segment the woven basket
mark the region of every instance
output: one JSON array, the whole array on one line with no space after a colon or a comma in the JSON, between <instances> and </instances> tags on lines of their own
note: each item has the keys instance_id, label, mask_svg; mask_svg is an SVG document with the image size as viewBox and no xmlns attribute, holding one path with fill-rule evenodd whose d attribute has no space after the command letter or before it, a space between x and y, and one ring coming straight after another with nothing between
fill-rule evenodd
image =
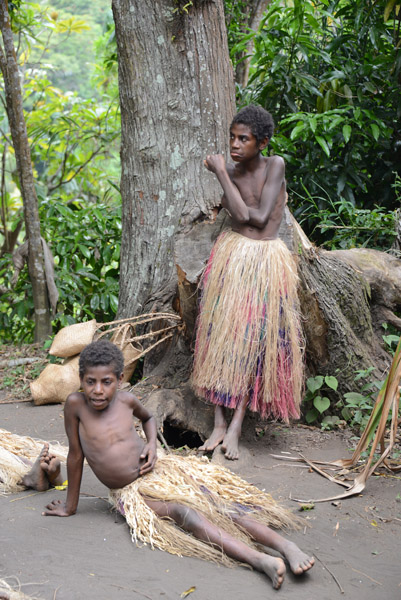
<instances>
[{"instance_id":1,"label":"woven basket","mask_svg":"<svg viewBox=\"0 0 401 600\"><path fill-rule=\"evenodd\" d=\"M74 324L63 328L57 333L49 350L49 353L55 356L64 358L74 356L78 354L89 344L93 341L93 338L97 328L97 321L94 319L83 323Z\"/></svg>"},{"instance_id":2,"label":"woven basket","mask_svg":"<svg viewBox=\"0 0 401 600\"><path fill-rule=\"evenodd\" d=\"M61 365L51 364L47 365L36 380L30 383L31 392L35 405L39 405L59 403L65 402L69 394L80 390L80 380L78 370L78 366L79 356L76 356Z\"/></svg>"}]
</instances>

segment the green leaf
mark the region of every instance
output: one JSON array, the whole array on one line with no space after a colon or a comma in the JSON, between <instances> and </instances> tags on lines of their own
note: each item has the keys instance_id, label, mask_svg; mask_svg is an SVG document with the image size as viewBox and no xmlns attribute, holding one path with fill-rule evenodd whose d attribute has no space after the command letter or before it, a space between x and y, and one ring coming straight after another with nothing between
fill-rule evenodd
<instances>
[{"instance_id":1,"label":"green leaf","mask_svg":"<svg viewBox=\"0 0 401 600\"><path fill-rule=\"evenodd\" d=\"M318 410L320 414L322 413L329 408L330 404L330 402L329 398L317 396L313 401L314 407Z\"/></svg>"},{"instance_id":2,"label":"green leaf","mask_svg":"<svg viewBox=\"0 0 401 600\"><path fill-rule=\"evenodd\" d=\"M389 0L386 5L385 7L384 14L384 22L386 22L388 20L391 13L395 4L396 4L397 0Z\"/></svg>"},{"instance_id":3,"label":"green leaf","mask_svg":"<svg viewBox=\"0 0 401 600\"><path fill-rule=\"evenodd\" d=\"M376 124L372 123L370 125L373 136L376 141L377 141L380 135L380 130L378 126Z\"/></svg>"},{"instance_id":4,"label":"green leaf","mask_svg":"<svg viewBox=\"0 0 401 600\"><path fill-rule=\"evenodd\" d=\"M323 376L317 376L312 378L308 378L308 379L306 383L308 389L313 393L314 393L319 389L320 389L323 384L324 379Z\"/></svg>"},{"instance_id":5,"label":"green leaf","mask_svg":"<svg viewBox=\"0 0 401 600\"><path fill-rule=\"evenodd\" d=\"M350 125L344 125L342 129L343 136L346 143L348 143L349 140L351 136L352 129Z\"/></svg>"},{"instance_id":6,"label":"green leaf","mask_svg":"<svg viewBox=\"0 0 401 600\"><path fill-rule=\"evenodd\" d=\"M299 137L300 132L305 129L305 124L303 121L299 121L296 125L295 127L292 131L290 137L291 140L293 140Z\"/></svg>"},{"instance_id":7,"label":"green leaf","mask_svg":"<svg viewBox=\"0 0 401 600\"><path fill-rule=\"evenodd\" d=\"M336 391L338 387L338 381L336 377L332 376L325 376L325 378L324 380L327 386Z\"/></svg>"},{"instance_id":8,"label":"green leaf","mask_svg":"<svg viewBox=\"0 0 401 600\"><path fill-rule=\"evenodd\" d=\"M328 157L330 157L330 150L328 145L325 139L321 136L316 136L315 138L327 156Z\"/></svg>"},{"instance_id":9,"label":"green leaf","mask_svg":"<svg viewBox=\"0 0 401 600\"><path fill-rule=\"evenodd\" d=\"M308 411L305 416L305 419L308 424L312 423L316 421L319 415L319 412L314 408Z\"/></svg>"},{"instance_id":10,"label":"green leaf","mask_svg":"<svg viewBox=\"0 0 401 600\"><path fill-rule=\"evenodd\" d=\"M271 72L272 73L273 73L280 69L280 67L284 65L287 61L287 57L286 56L281 54L277 54L274 58L272 63Z\"/></svg>"},{"instance_id":11,"label":"green leaf","mask_svg":"<svg viewBox=\"0 0 401 600\"><path fill-rule=\"evenodd\" d=\"M365 402L366 400L365 396L357 392L348 392L344 394L344 397L349 401L357 405L361 403L361 402Z\"/></svg>"},{"instance_id":12,"label":"green leaf","mask_svg":"<svg viewBox=\"0 0 401 600\"><path fill-rule=\"evenodd\" d=\"M110 306L111 310L115 313L117 313L118 307L118 298L116 295L112 294L110 294L109 297L110 302Z\"/></svg>"},{"instance_id":13,"label":"green leaf","mask_svg":"<svg viewBox=\"0 0 401 600\"><path fill-rule=\"evenodd\" d=\"M96 293L92 295L90 299L90 306L93 310L97 310L99 307L100 302L100 298L98 293Z\"/></svg>"},{"instance_id":14,"label":"green leaf","mask_svg":"<svg viewBox=\"0 0 401 600\"><path fill-rule=\"evenodd\" d=\"M78 246L83 255L88 259L90 259L93 257L92 253L89 249L89 248L81 244L78 244Z\"/></svg>"}]
</instances>

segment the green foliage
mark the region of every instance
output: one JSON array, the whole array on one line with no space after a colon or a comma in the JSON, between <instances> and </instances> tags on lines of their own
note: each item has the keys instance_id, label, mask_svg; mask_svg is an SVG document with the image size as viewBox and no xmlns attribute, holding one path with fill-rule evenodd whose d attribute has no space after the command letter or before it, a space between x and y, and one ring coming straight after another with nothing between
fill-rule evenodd
<instances>
[{"instance_id":1,"label":"green foliage","mask_svg":"<svg viewBox=\"0 0 401 600\"><path fill-rule=\"evenodd\" d=\"M45 199L40 206L41 221L46 223L44 235L51 246L56 264L56 284L60 294L57 310L53 323L55 329L77 322L95 318L103 323L113 320L118 308L118 284L121 229L121 208L100 203L96 204L78 200L67 205L59 199ZM32 317L33 305L27 271L25 267L13 291L1 298L0 307L0 339L17 343L32 340L33 324ZM11 275L9 267L10 256L4 255L0 260L0 283L9 283Z\"/></svg>"},{"instance_id":2,"label":"green foliage","mask_svg":"<svg viewBox=\"0 0 401 600\"><path fill-rule=\"evenodd\" d=\"M97 90L91 83L91 78L95 72L95 41L103 34L108 23L112 21L111 2L103 0L94 0L90 2L86 2L79 0L52 0L51 5L43 0L37 5L47 18L46 28L54 33L63 34L62 39L57 35L53 35L48 39L44 32L37 36L30 56L30 63L47 63L49 78L53 85L64 91L76 91L80 97L87 98L99 97Z\"/></svg>"},{"instance_id":3,"label":"green foliage","mask_svg":"<svg viewBox=\"0 0 401 600\"><path fill-rule=\"evenodd\" d=\"M368 369L356 371L355 382L358 386L359 392L349 392L344 394L344 398L338 405L341 410L341 414L350 426L361 431L365 428L370 416L377 397L378 392L382 386L382 382L378 381L371 381L360 386L357 382L364 379L366 380L374 369L372 367Z\"/></svg>"},{"instance_id":4,"label":"green foliage","mask_svg":"<svg viewBox=\"0 0 401 600\"><path fill-rule=\"evenodd\" d=\"M334 230L329 232L326 227L321 238L318 213L310 214L310 198L314 198L319 211L330 211L337 202L363 210L377 210L375 204L382 206L380 219L397 207L394 185L394 172L400 173L401 157L400 131L401 101L399 82L401 72L400 33L401 12L394 2L383 3L361 0L327 0L317 3L310 0L272 0L256 33L244 32L237 26L231 27L231 54L233 58L242 52L251 36L256 47L251 60L249 84L237 93L239 105L256 101L271 111L278 124L272 144L273 151L285 157L287 164L287 177L298 216L307 211L310 217L304 223L307 233L315 232L315 242L326 242L333 237ZM378 217L377 212L372 217L364 216L374 224Z\"/></svg>"},{"instance_id":5,"label":"green foliage","mask_svg":"<svg viewBox=\"0 0 401 600\"><path fill-rule=\"evenodd\" d=\"M336 202L326 195L325 190L321 190L322 195L318 197L312 197L303 185L304 197L307 201L302 212L296 210L296 215L301 225L310 231L310 236L314 239L318 238L321 246L325 246L329 249L360 247L382 248L390 246L396 235L396 210L389 212L379 206L369 209L355 208L354 204L341 197Z\"/></svg>"},{"instance_id":6,"label":"green foliage","mask_svg":"<svg viewBox=\"0 0 401 600\"><path fill-rule=\"evenodd\" d=\"M24 75L24 106L39 203L42 234L53 251L56 264L56 282L60 295L57 311L53 324L56 329L73 322L96 318L101 321L112 320L117 310L118 298L118 278L121 226L120 196L117 183L120 175L118 151L120 126L118 105L115 87L102 85L97 98L82 99L74 92L63 92L52 84L50 65L33 66L30 61L37 50L46 53L53 35L59 39L86 29L83 20L54 13L53 9L33 3L22 3L13 14L13 27L21 42L18 49ZM32 316L33 306L31 289L26 266L16 284L12 285L11 255L6 253L0 256L0 284L9 290L0 300L0 340L19 342L32 341L33 327ZM0 110L0 125L3 135L0 141L0 153L5 159L5 177L2 189L2 205L1 218L4 231L13 232L22 222L22 203L18 185L14 152L9 140L8 123L5 113ZM104 60L106 45L100 44L99 59ZM23 242L24 232L22 227L18 242Z\"/></svg>"},{"instance_id":7,"label":"green foliage","mask_svg":"<svg viewBox=\"0 0 401 600\"><path fill-rule=\"evenodd\" d=\"M323 418L323 422L327 415L321 416L329 409L331 405L330 399L325 394L330 390L336 392L338 387L338 380L332 376L323 376L319 375L317 376L308 378L306 383L307 389L303 402L306 423L310 424L316 422L320 422Z\"/></svg>"},{"instance_id":8,"label":"green foliage","mask_svg":"<svg viewBox=\"0 0 401 600\"><path fill-rule=\"evenodd\" d=\"M346 392L341 396L338 392L338 378L331 376L317 376L307 379L307 390L303 402L305 421L309 424L319 425L323 429L331 429L344 426L345 422L358 433L364 430L368 422L379 391L384 383L380 381L372 381L371 377L374 367L356 371L354 379L356 391Z\"/></svg>"}]
</instances>

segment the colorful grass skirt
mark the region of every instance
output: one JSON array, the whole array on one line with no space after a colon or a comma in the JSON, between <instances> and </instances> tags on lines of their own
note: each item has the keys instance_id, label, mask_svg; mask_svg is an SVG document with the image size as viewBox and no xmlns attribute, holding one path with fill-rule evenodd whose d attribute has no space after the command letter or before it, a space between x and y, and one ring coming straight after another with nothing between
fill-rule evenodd
<instances>
[{"instance_id":1,"label":"colorful grass skirt","mask_svg":"<svg viewBox=\"0 0 401 600\"><path fill-rule=\"evenodd\" d=\"M303 342L297 291L298 280L295 261L285 244L279 239L264 241L250 239L230 230L221 234L214 245L200 284L201 296L197 328L193 370L191 379L194 390L198 395L215 404L236 409L247 397L249 409L259 413L261 417L279 418L287 422L291 417L298 418L303 380Z\"/></svg>"}]
</instances>

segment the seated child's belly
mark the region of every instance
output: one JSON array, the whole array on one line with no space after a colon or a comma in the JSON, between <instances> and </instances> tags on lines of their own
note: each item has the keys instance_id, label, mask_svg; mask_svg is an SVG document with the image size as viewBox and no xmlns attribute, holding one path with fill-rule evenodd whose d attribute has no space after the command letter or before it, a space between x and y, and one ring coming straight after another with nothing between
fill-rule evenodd
<instances>
[{"instance_id":1,"label":"seated child's belly","mask_svg":"<svg viewBox=\"0 0 401 600\"><path fill-rule=\"evenodd\" d=\"M81 442L83 451L89 465L98 479L109 488L115 489L124 487L138 478L140 466L145 460L140 460L140 455L144 444L136 445L128 445L121 443L117 443L107 446L98 446L94 449L85 448L85 443Z\"/></svg>"}]
</instances>

